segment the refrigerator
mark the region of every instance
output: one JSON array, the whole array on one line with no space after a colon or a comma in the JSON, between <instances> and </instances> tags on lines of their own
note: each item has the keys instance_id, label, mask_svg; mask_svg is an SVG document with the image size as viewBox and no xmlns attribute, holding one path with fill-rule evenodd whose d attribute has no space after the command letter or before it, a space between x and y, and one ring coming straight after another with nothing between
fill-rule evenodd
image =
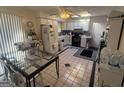
<instances>
[{"instance_id":1,"label":"refrigerator","mask_svg":"<svg viewBox=\"0 0 124 93\"><path fill-rule=\"evenodd\" d=\"M41 35L43 47L43 49L45 52L52 53L52 54L57 52L58 50L58 39L56 35L58 35L56 33L58 32L56 31L55 31L54 27L51 25L42 24L41 27Z\"/></svg>"}]
</instances>

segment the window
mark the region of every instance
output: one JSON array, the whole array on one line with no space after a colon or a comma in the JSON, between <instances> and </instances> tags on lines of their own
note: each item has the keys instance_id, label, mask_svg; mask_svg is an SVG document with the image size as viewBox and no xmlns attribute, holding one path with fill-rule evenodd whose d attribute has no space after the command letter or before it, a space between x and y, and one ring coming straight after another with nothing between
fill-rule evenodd
<instances>
[{"instance_id":1,"label":"window","mask_svg":"<svg viewBox=\"0 0 124 93\"><path fill-rule=\"evenodd\" d=\"M15 56L19 58L19 56L23 55L22 54L21 52L17 52L16 45L15 47L14 43L19 42L20 42L24 41L25 37L25 34L23 30L22 21L22 17L18 16L13 14L3 13L0 12L0 55L3 55L9 57L14 56L15 58Z\"/></svg>"}]
</instances>

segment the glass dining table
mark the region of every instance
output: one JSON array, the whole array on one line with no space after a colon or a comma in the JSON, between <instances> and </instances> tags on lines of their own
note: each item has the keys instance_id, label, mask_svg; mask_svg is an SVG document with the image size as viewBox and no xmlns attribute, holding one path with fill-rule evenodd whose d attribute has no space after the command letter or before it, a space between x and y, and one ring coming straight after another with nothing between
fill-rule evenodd
<instances>
[{"instance_id":1,"label":"glass dining table","mask_svg":"<svg viewBox=\"0 0 124 93\"><path fill-rule=\"evenodd\" d=\"M25 77L26 82L26 86L29 87L33 86L32 85L32 81L33 81L33 85L35 88L36 84L36 82L35 78L36 80L35 76L37 75L46 68L50 65L54 63L55 63L56 66L55 67L57 76L59 79L59 56L58 56L61 51L58 52L53 54L50 54L43 51L40 51L36 49L35 52L38 51L38 53L36 54L29 53L29 50L27 54L27 51L19 52L15 53L11 53L7 54L1 58L4 58L2 59L6 61L8 65L14 69L14 70L18 72L24 77Z\"/></svg>"}]
</instances>

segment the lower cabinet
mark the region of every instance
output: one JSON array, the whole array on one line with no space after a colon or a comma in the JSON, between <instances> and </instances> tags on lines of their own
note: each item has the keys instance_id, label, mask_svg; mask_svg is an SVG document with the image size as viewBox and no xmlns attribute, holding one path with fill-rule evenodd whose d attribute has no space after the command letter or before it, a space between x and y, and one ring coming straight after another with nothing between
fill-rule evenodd
<instances>
[{"instance_id":1,"label":"lower cabinet","mask_svg":"<svg viewBox=\"0 0 124 93\"><path fill-rule=\"evenodd\" d=\"M81 43L80 47L86 47L87 41L86 37L85 36L81 36L81 41L80 45Z\"/></svg>"},{"instance_id":2,"label":"lower cabinet","mask_svg":"<svg viewBox=\"0 0 124 93\"><path fill-rule=\"evenodd\" d=\"M115 68L111 69L110 69L106 67L101 67L100 65L99 80L98 78L99 87L121 87L122 82L124 74L124 71L119 70L121 69L115 69L117 68L113 69Z\"/></svg>"}]
</instances>

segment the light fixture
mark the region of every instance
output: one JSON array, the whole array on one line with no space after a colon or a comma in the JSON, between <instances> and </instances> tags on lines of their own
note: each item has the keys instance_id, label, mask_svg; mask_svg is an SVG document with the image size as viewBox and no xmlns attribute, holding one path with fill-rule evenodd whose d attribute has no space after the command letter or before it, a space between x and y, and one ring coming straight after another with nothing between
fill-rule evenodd
<instances>
[{"instance_id":1,"label":"light fixture","mask_svg":"<svg viewBox=\"0 0 124 93\"><path fill-rule=\"evenodd\" d=\"M82 19L79 21L83 22L90 21L90 19Z\"/></svg>"},{"instance_id":2,"label":"light fixture","mask_svg":"<svg viewBox=\"0 0 124 93\"><path fill-rule=\"evenodd\" d=\"M71 14L71 11L70 13L68 9L62 9L60 13L60 18L65 19L63 20L70 18Z\"/></svg>"},{"instance_id":3,"label":"light fixture","mask_svg":"<svg viewBox=\"0 0 124 93\"><path fill-rule=\"evenodd\" d=\"M76 15L72 15L71 18L78 18L80 16Z\"/></svg>"},{"instance_id":4,"label":"light fixture","mask_svg":"<svg viewBox=\"0 0 124 93\"><path fill-rule=\"evenodd\" d=\"M84 11L79 15L82 17L88 17L92 15L86 11Z\"/></svg>"}]
</instances>

